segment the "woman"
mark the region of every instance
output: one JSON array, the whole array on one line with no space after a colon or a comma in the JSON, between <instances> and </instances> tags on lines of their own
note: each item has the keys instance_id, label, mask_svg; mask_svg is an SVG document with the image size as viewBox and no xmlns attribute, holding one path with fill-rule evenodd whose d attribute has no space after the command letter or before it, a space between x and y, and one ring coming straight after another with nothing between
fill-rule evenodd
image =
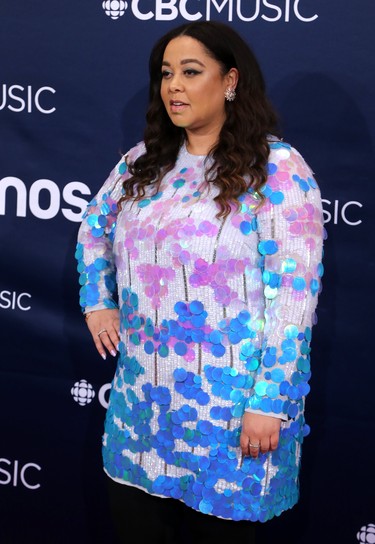
<instances>
[{"instance_id":1,"label":"woman","mask_svg":"<svg viewBox=\"0 0 375 544\"><path fill-rule=\"evenodd\" d=\"M80 302L97 349L105 360L107 351L119 356L106 417L103 444L104 468L111 480L114 507L125 534L144 520L142 534L153 542L220 542L227 538L254 539L254 521L263 522L294 506L298 499L298 475L302 441L308 430L304 417L305 397L309 390L311 329L321 280L323 227L320 193L312 173L298 151L277 138L276 117L266 97L263 78L256 59L243 39L230 27L217 22L194 22L171 30L156 43L150 55L150 96L144 140L123 156L85 213L78 237L77 256L81 278Z\"/></svg>"}]
</instances>

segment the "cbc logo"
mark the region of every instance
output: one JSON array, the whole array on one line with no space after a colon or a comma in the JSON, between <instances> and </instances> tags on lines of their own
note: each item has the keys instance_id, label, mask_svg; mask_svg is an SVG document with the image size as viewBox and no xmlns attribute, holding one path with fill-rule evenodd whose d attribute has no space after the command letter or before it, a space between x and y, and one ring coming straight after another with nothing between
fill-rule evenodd
<instances>
[{"instance_id":1,"label":"cbc logo","mask_svg":"<svg viewBox=\"0 0 375 544\"><path fill-rule=\"evenodd\" d=\"M111 19L115 20L124 15L126 10L128 6L127 2L115 0L105 0L107 1L103 1L102 6L105 12L105 14L111 17Z\"/></svg>"},{"instance_id":2,"label":"cbc logo","mask_svg":"<svg viewBox=\"0 0 375 544\"><path fill-rule=\"evenodd\" d=\"M10 309L14 310L18 309L22 311L29 311L31 308L30 304L31 294L26 292L18 293L15 291L2 290L0 293L0 308L5 309Z\"/></svg>"},{"instance_id":3,"label":"cbc logo","mask_svg":"<svg viewBox=\"0 0 375 544\"><path fill-rule=\"evenodd\" d=\"M40 488L41 484L36 482L36 476L35 471L41 471L41 467L37 463L30 462L22 465L18 460L11 461L11 460L4 458L0 458L0 485L7 485L11 484L13 487L17 487L18 485L22 485L27 488L33 490Z\"/></svg>"},{"instance_id":4,"label":"cbc logo","mask_svg":"<svg viewBox=\"0 0 375 544\"><path fill-rule=\"evenodd\" d=\"M375 544L375 524L371 523L370 522L367 526L363 526L357 534L357 539L359 543L368 544Z\"/></svg>"},{"instance_id":5,"label":"cbc logo","mask_svg":"<svg viewBox=\"0 0 375 544\"><path fill-rule=\"evenodd\" d=\"M92 403L91 402L95 396L95 392L91 384L84 379L83 379L75 383L71 389L71 393L74 399L79 405L83 406L87 404Z\"/></svg>"},{"instance_id":6,"label":"cbc logo","mask_svg":"<svg viewBox=\"0 0 375 544\"><path fill-rule=\"evenodd\" d=\"M332 222L336 225L341 221L345 223L350 226L357 226L361 224L362 220L358 218L358 208L362 208L362 203L356 201L352 201L342 202L338 200L331 201L326 199L322 199L322 203L329 206L329 209L323 208L324 223Z\"/></svg>"},{"instance_id":7,"label":"cbc logo","mask_svg":"<svg viewBox=\"0 0 375 544\"><path fill-rule=\"evenodd\" d=\"M71 389L71 393L74 399L80 406L84 406L88 404L93 400L95 396L95 392L92 385L84 379L79 380L81 381L75 383ZM108 383L101 386L98 395L98 399L100 403L104 408L108 408L109 403L107 397L107 393L111 390L111 385L112 384Z\"/></svg>"},{"instance_id":8,"label":"cbc logo","mask_svg":"<svg viewBox=\"0 0 375 544\"><path fill-rule=\"evenodd\" d=\"M173 20L180 16L187 21L194 21L204 18L209 21L213 13L225 12L228 22L236 19L246 22L251 22L259 18L272 23L280 21L287 22L294 18L304 23L311 23L319 17L317 13L308 13L308 9L299 5L306 0L284 0L282 7L267 0L207 0L203 1L199 0L153 0L154 11L146 9L150 6L150 0L131 0L130 5L133 16L140 20ZM105 0L101 3L105 14L115 20L123 16L128 6L128 2L121 0ZM204 8L205 14L198 10L198 6Z\"/></svg>"},{"instance_id":9,"label":"cbc logo","mask_svg":"<svg viewBox=\"0 0 375 544\"><path fill-rule=\"evenodd\" d=\"M19 112L26 111L27 113L31 113L36 110L44 114L51 114L56 111L56 107L51 106L51 99L45 94L55 94L55 89L49 86L45 86L35 89L30 84L26 87L19 85L12 85L8 87L5 83L2 86L2 96L0 102L0 111L6 108L14 112Z\"/></svg>"}]
</instances>

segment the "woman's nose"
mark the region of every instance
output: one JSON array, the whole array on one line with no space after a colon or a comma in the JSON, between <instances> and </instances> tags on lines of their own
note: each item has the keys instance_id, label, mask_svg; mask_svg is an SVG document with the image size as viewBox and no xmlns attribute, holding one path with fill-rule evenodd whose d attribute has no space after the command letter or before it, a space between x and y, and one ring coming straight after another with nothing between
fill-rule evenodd
<instances>
[{"instance_id":1,"label":"woman's nose","mask_svg":"<svg viewBox=\"0 0 375 544\"><path fill-rule=\"evenodd\" d=\"M169 81L169 88L170 92L174 93L182 90L183 89L183 85L179 76L175 74Z\"/></svg>"}]
</instances>

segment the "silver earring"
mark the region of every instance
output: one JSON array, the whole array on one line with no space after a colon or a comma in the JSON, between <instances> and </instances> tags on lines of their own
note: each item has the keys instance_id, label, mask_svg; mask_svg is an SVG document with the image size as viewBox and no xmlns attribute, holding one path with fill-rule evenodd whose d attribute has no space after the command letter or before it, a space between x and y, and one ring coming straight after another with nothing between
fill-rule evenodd
<instances>
[{"instance_id":1,"label":"silver earring","mask_svg":"<svg viewBox=\"0 0 375 544\"><path fill-rule=\"evenodd\" d=\"M228 87L225 92L224 95L227 101L231 102L235 100L236 96L236 92L234 88Z\"/></svg>"}]
</instances>

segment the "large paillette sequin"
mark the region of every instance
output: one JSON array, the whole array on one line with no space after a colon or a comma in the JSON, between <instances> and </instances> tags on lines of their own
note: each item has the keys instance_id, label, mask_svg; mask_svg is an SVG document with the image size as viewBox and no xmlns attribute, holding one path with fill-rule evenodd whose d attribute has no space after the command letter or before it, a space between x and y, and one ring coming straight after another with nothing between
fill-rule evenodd
<instances>
[{"instance_id":1,"label":"large paillette sequin","mask_svg":"<svg viewBox=\"0 0 375 544\"><path fill-rule=\"evenodd\" d=\"M299 153L286 143L273 141L270 153L267 184L261 189L266 200L259 209L259 196L249 189L225 220L216 218L218 208L213 199L218 188L204 183L204 158L190 155L182 148L174 169L167 174L157 193L150 187L141 202L124 204L119 214L117 203L122 194L122 183L129 175L124 157L117 165L98 194L89 204L80 228L76 254L80 276L80 304L84 311L119 307L121 334L120 351L106 415L103 449L104 468L113 479L139 487L152 494L179 499L198 511L233 520L265 521L293 506L298 501L298 477L302 442L309 430L304 418L305 397L309 393L311 328L316 322L315 310L323 272L321 261L324 233L320 193L311 171ZM242 417L245 410L282 418L280 441L277 450L254 459L242 456L239 444ZM128 160L133 160L145 151L142 143L129 151Z\"/></svg>"}]
</instances>

